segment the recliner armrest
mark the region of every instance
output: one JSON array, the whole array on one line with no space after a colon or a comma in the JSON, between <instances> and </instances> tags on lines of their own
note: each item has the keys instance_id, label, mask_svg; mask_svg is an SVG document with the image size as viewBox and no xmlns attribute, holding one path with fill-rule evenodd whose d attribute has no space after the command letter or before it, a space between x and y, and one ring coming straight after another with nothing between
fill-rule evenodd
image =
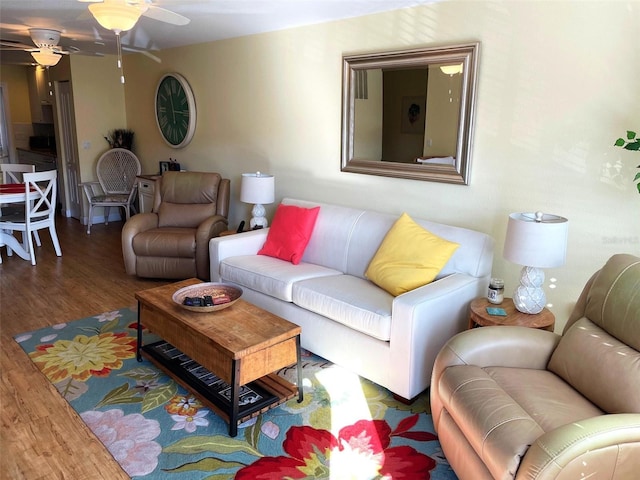
<instances>
[{"instance_id":1,"label":"recliner armrest","mask_svg":"<svg viewBox=\"0 0 640 480\"><path fill-rule=\"evenodd\" d=\"M136 257L132 247L133 238L139 233L158 227L158 215L155 213L140 213L129 218L123 227L121 236L122 240L122 249L126 273L132 275L136 275Z\"/></svg>"},{"instance_id":2,"label":"recliner armrest","mask_svg":"<svg viewBox=\"0 0 640 480\"><path fill-rule=\"evenodd\" d=\"M496 366L545 370L551 356L560 340L561 336L552 332L524 327L512 326L493 326L477 328L459 333L448 341L437 355L432 374L430 396L434 425L437 432L442 406L439 391L439 382L443 372L447 367L455 365L475 365L479 367Z\"/></svg>"},{"instance_id":3,"label":"recliner armrest","mask_svg":"<svg viewBox=\"0 0 640 480\"><path fill-rule=\"evenodd\" d=\"M215 215L204 220L196 229L196 250L195 254L196 268L198 278L208 280L210 275L209 260L209 241L213 238L217 236L228 228L228 220L223 216L219 215Z\"/></svg>"},{"instance_id":4,"label":"recliner armrest","mask_svg":"<svg viewBox=\"0 0 640 480\"><path fill-rule=\"evenodd\" d=\"M565 425L544 434L537 439L524 456L516 475L516 480L534 480L588 478L627 479L636 478L640 469L640 414L613 414L604 415Z\"/></svg>"}]
</instances>

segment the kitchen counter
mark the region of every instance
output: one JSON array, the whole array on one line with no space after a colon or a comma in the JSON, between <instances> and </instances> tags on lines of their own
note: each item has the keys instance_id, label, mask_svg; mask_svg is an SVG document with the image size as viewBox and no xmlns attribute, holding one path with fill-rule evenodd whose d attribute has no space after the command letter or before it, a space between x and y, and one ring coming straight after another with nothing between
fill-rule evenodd
<instances>
[{"instance_id":1,"label":"kitchen counter","mask_svg":"<svg viewBox=\"0 0 640 480\"><path fill-rule=\"evenodd\" d=\"M29 148L23 148L17 147L16 150L20 152L20 151L23 152L32 153L48 157L52 157L57 158L57 154L56 152L49 149Z\"/></svg>"},{"instance_id":2,"label":"kitchen counter","mask_svg":"<svg viewBox=\"0 0 640 480\"><path fill-rule=\"evenodd\" d=\"M19 163L34 165L37 172L53 170L57 170L57 155L49 149L34 149L16 148Z\"/></svg>"}]
</instances>

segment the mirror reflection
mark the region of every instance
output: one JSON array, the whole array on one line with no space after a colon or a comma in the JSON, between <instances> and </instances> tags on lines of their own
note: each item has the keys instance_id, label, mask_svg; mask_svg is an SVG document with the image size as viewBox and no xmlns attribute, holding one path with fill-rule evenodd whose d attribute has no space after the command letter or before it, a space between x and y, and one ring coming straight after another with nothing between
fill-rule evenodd
<instances>
[{"instance_id":1,"label":"mirror reflection","mask_svg":"<svg viewBox=\"0 0 640 480\"><path fill-rule=\"evenodd\" d=\"M398 52L344 57L342 171L467 184L470 164L470 149L474 90L476 75L476 52L479 44L433 48Z\"/></svg>"}]
</instances>

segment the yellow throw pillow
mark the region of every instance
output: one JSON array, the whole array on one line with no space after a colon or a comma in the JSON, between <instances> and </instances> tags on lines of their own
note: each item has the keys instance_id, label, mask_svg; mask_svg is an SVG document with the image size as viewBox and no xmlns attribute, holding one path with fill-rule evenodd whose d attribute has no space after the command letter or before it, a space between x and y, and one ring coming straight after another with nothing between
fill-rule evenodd
<instances>
[{"instance_id":1,"label":"yellow throw pillow","mask_svg":"<svg viewBox=\"0 0 640 480\"><path fill-rule=\"evenodd\" d=\"M365 276L374 283L391 294L396 296L432 282L448 261L460 244L448 241L433 234L416 223L404 212L388 232L365 272Z\"/></svg>"}]
</instances>

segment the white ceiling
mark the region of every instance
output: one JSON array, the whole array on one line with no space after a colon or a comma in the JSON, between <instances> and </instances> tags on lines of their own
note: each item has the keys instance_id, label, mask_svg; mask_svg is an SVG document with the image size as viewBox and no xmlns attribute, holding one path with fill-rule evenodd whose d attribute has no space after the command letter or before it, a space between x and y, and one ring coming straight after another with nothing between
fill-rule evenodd
<instances>
[{"instance_id":1,"label":"white ceiling","mask_svg":"<svg viewBox=\"0 0 640 480\"><path fill-rule=\"evenodd\" d=\"M153 0L153 4L180 14L192 20L185 26L175 26L145 17L141 18L133 29L122 34L123 46L151 51L224 39L353 17L429 3L435 0ZM17 41L32 46L28 28L46 28L62 31L62 37L58 45L78 48L82 53L115 54L116 48L115 35L98 24L88 11L88 4L73 0L0 0L0 38L5 41ZM1 64L27 64L33 62L28 52L1 50L0 55Z\"/></svg>"}]
</instances>

